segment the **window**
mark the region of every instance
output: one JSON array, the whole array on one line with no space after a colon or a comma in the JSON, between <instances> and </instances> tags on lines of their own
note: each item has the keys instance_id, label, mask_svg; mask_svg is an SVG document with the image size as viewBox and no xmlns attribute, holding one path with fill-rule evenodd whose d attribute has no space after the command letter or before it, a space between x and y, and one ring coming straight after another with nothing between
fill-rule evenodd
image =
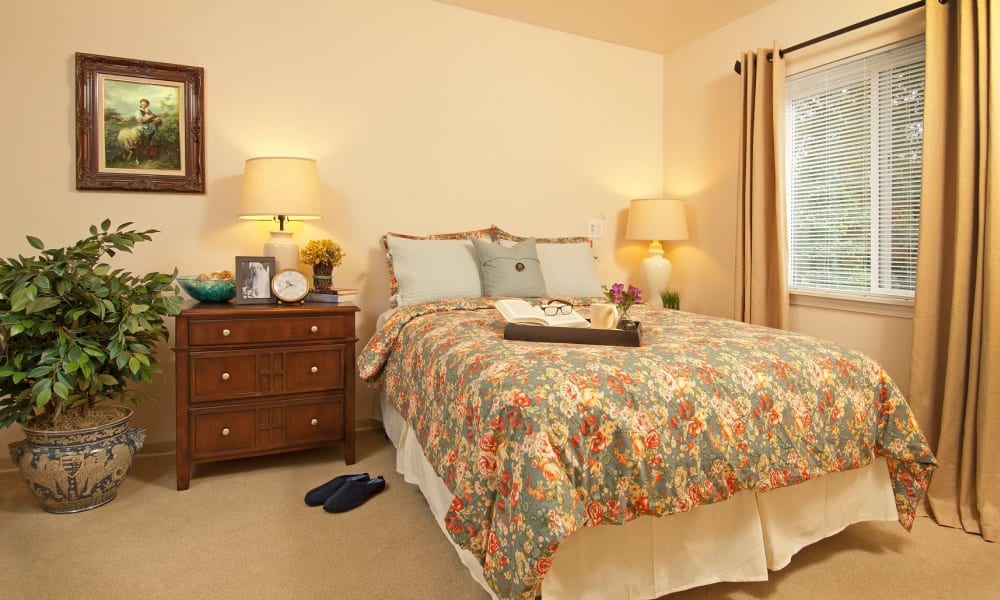
<instances>
[{"instance_id":1,"label":"window","mask_svg":"<svg viewBox=\"0 0 1000 600\"><path fill-rule=\"evenodd\" d=\"M789 224L790 288L792 292L874 297L912 298L915 285L920 199L924 87L924 42L922 37L788 77L786 96L786 172Z\"/></svg>"}]
</instances>

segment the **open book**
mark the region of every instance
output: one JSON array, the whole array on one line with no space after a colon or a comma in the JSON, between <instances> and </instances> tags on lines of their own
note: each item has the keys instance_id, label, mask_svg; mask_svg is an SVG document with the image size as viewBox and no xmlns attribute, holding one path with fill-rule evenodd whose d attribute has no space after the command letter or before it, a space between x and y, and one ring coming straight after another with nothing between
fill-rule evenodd
<instances>
[{"instance_id":1,"label":"open book","mask_svg":"<svg viewBox=\"0 0 1000 600\"><path fill-rule=\"evenodd\" d=\"M590 323L574 310L568 314L546 315L541 308L519 299L502 299L494 302L495 306L508 322L521 324L566 327L590 327Z\"/></svg>"}]
</instances>

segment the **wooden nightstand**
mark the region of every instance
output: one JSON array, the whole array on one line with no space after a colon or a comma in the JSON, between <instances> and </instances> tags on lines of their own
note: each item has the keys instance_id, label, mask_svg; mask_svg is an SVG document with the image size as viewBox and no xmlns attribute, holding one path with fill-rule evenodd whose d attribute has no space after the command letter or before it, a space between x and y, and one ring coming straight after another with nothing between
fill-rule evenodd
<instances>
[{"instance_id":1,"label":"wooden nightstand","mask_svg":"<svg viewBox=\"0 0 1000 600\"><path fill-rule=\"evenodd\" d=\"M177 490L189 488L192 464L225 460L311 448L343 440L346 465L355 463L355 313L359 310L356 306L312 303L289 305L236 305L197 303L185 308L176 318L176 436Z\"/></svg>"}]
</instances>

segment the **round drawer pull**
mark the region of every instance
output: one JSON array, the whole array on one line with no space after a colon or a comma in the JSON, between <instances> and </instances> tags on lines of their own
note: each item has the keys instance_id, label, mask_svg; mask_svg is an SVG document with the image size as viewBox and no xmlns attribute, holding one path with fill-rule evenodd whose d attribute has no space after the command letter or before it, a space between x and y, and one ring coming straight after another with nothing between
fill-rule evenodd
<instances>
[{"instance_id":1,"label":"round drawer pull","mask_svg":"<svg viewBox=\"0 0 1000 600\"><path fill-rule=\"evenodd\" d=\"M319 423L318 419L314 418L310 420L310 424L313 426L319 425L317 424Z\"/></svg>"},{"instance_id":2,"label":"round drawer pull","mask_svg":"<svg viewBox=\"0 0 1000 600\"><path fill-rule=\"evenodd\" d=\"M223 329L222 331L222 335L225 337L227 337L231 335L231 330L229 329Z\"/></svg>"},{"instance_id":3,"label":"round drawer pull","mask_svg":"<svg viewBox=\"0 0 1000 600\"><path fill-rule=\"evenodd\" d=\"M228 381L231 377L230 373L226 372L224 372L223 374L222 372L221 379L224 381Z\"/></svg>"},{"instance_id":4,"label":"round drawer pull","mask_svg":"<svg viewBox=\"0 0 1000 600\"><path fill-rule=\"evenodd\" d=\"M319 330L318 326L314 325L313 324L310 328L310 332L315 333L319 331Z\"/></svg>"},{"instance_id":5,"label":"round drawer pull","mask_svg":"<svg viewBox=\"0 0 1000 600\"><path fill-rule=\"evenodd\" d=\"M312 366L310 370L310 372L314 374L318 372L318 370L319 370L317 366Z\"/></svg>"},{"instance_id":6,"label":"round drawer pull","mask_svg":"<svg viewBox=\"0 0 1000 600\"><path fill-rule=\"evenodd\" d=\"M223 428L221 432L222 435L225 436L229 436L230 434L230 429L228 428Z\"/></svg>"}]
</instances>

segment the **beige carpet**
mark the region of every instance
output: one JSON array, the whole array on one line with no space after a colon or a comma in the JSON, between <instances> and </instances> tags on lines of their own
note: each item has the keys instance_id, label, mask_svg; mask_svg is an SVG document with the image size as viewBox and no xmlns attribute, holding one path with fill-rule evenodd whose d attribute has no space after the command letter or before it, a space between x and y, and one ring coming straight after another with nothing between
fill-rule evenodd
<instances>
[{"instance_id":1,"label":"beige carpet","mask_svg":"<svg viewBox=\"0 0 1000 600\"><path fill-rule=\"evenodd\" d=\"M366 431L358 435L358 463L346 468L340 447L230 462L196 466L189 491L176 492L172 456L140 456L115 501L101 508L73 515L44 514L14 471L0 474L0 560L5 576L0 595L4 600L109 598L114 599L483 599L488 597L472 580L432 518L419 491L394 472L394 450L380 432ZM801 551L786 568L760 583L718 584L670 595L669 600L838 599L851 598L1000 599L1000 546L920 518L910 535L893 523L861 524ZM336 515L303 505L304 492L336 475L363 471L386 476L387 489L356 510Z\"/></svg>"}]
</instances>

